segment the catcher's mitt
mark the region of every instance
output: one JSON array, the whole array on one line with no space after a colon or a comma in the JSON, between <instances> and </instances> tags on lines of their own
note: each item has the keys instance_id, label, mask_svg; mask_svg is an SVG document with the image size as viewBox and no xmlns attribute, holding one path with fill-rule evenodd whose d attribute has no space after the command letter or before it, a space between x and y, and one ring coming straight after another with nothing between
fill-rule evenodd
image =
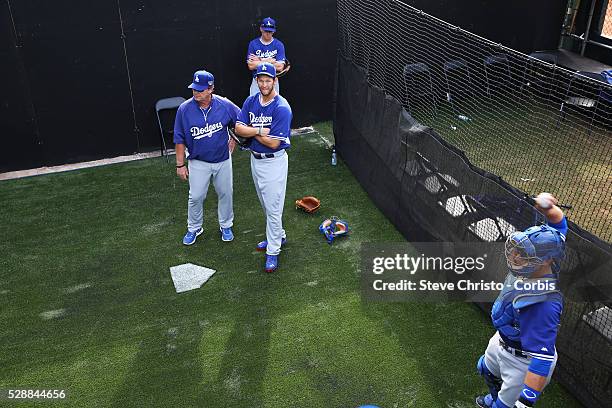
<instances>
[{"instance_id":1,"label":"catcher's mitt","mask_svg":"<svg viewBox=\"0 0 612 408\"><path fill-rule=\"evenodd\" d=\"M313 213L319 209L321 204L319 199L315 197L311 196L306 196L302 198L295 201L295 206L296 204L296 209L300 209L308 213Z\"/></svg>"},{"instance_id":2,"label":"catcher's mitt","mask_svg":"<svg viewBox=\"0 0 612 408\"><path fill-rule=\"evenodd\" d=\"M247 138L236 135L234 129L233 129L228 126L228 132L230 136L240 148L242 150L248 150L252 141L252 138Z\"/></svg>"}]
</instances>

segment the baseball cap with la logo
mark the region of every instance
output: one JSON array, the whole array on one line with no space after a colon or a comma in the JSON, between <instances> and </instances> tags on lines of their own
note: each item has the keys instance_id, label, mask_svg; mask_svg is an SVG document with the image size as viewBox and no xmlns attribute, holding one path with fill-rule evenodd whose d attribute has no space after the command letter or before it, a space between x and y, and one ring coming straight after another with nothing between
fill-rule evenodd
<instances>
[{"instance_id":1,"label":"baseball cap with la logo","mask_svg":"<svg viewBox=\"0 0 612 408\"><path fill-rule=\"evenodd\" d=\"M262 20L261 27L264 31L273 32L277 31L276 30L276 25L275 20L269 17L267 17Z\"/></svg>"},{"instance_id":2,"label":"baseball cap with la logo","mask_svg":"<svg viewBox=\"0 0 612 408\"><path fill-rule=\"evenodd\" d=\"M203 70L199 70L194 73L192 85L191 83L187 88L193 89L200 92L209 88L214 85L214 78L213 74L207 71Z\"/></svg>"},{"instance_id":3,"label":"baseball cap with la logo","mask_svg":"<svg viewBox=\"0 0 612 408\"><path fill-rule=\"evenodd\" d=\"M262 75L266 75L271 77L274 78L276 77L276 71L275 67L271 63L265 62L264 63L260 63L257 67L256 76Z\"/></svg>"}]
</instances>

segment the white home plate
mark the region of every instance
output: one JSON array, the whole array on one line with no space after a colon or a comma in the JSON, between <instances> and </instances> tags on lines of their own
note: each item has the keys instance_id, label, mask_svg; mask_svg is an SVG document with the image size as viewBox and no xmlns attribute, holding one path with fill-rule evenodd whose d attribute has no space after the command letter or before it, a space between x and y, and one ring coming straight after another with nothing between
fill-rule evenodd
<instances>
[{"instance_id":1,"label":"white home plate","mask_svg":"<svg viewBox=\"0 0 612 408\"><path fill-rule=\"evenodd\" d=\"M170 267L170 271L177 294L178 293L200 288L216 271L214 270L189 263Z\"/></svg>"}]
</instances>

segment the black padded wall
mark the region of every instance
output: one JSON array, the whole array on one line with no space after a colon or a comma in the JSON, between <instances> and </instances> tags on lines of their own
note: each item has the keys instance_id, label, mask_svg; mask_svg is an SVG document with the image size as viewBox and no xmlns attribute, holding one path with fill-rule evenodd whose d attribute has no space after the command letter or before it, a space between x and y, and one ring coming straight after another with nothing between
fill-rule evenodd
<instances>
[{"instance_id":1,"label":"black padded wall","mask_svg":"<svg viewBox=\"0 0 612 408\"><path fill-rule=\"evenodd\" d=\"M321 0L289 2L274 1L265 3L253 1L219 0L209 2L172 0L168 2L133 0L121 0L121 6L136 108L136 117L144 146L157 146L159 137L150 111L158 98L169 96L191 96L187 87L195 70L205 68L215 75L216 93L229 97L240 107L248 95L251 78L245 62L248 42L259 35L259 20L270 15L277 20L277 38L284 42L288 57L292 63L292 69L288 75L280 80L282 94L290 102L294 114L293 127L331 119L331 106L336 42L335 1Z\"/></svg>"},{"instance_id":2,"label":"black padded wall","mask_svg":"<svg viewBox=\"0 0 612 408\"><path fill-rule=\"evenodd\" d=\"M204 68L216 74L216 92L228 97L241 106L248 94L251 78L245 62L248 42L259 35L258 22L264 17L271 16L277 20L277 37L285 43L292 70L281 82L281 93L289 100L294 112L293 127L331 119L336 40L335 5L334 0L262 1L221 0L195 1L126 0L82 2L62 0L51 2L39 0L4 0L1 5L0 74L3 84L0 107L2 150L0 157L0 171L66 163L158 149L160 141L154 110L155 101L165 97L192 95L187 87L195 70Z\"/></svg>"},{"instance_id":3,"label":"black padded wall","mask_svg":"<svg viewBox=\"0 0 612 408\"><path fill-rule=\"evenodd\" d=\"M504 2L488 0L401 0L405 3L422 10L429 14L495 42L525 53L530 53L536 50L548 50L557 48L560 38L560 33L567 1L563 0L517 0L509 2Z\"/></svg>"},{"instance_id":4,"label":"black padded wall","mask_svg":"<svg viewBox=\"0 0 612 408\"><path fill-rule=\"evenodd\" d=\"M26 168L35 166L42 161L38 133L30 101L29 90L20 54L21 46L12 25L11 10L7 2L3 2L0 6L0 61L2 61L0 79L0 120L2 141L0 151L0 171L4 168Z\"/></svg>"},{"instance_id":5,"label":"black padded wall","mask_svg":"<svg viewBox=\"0 0 612 408\"><path fill-rule=\"evenodd\" d=\"M22 40L23 59L39 131L45 166L95 157L135 152L137 148L137 142L130 132L133 126L125 65L121 44L120 28L116 6L111 2L76 2L65 0L51 2L37 1L11 2L16 28Z\"/></svg>"}]
</instances>

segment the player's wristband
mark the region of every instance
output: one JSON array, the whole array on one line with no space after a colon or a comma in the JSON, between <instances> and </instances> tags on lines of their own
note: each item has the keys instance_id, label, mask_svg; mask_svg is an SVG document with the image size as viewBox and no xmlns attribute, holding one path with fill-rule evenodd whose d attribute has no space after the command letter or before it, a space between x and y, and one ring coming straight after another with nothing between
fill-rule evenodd
<instances>
[{"instance_id":1,"label":"player's wristband","mask_svg":"<svg viewBox=\"0 0 612 408\"><path fill-rule=\"evenodd\" d=\"M179 168L185 167L187 165L184 163L181 165L176 165L177 170Z\"/></svg>"},{"instance_id":2,"label":"player's wristband","mask_svg":"<svg viewBox=\"0 0 612 408\"><path fill-rule=\"evenodd\" d=\"M524 384L523 389L520 394L519 401L527 407L533 407L540 395L542 393Z\"/></svg>"}]
</instances>

